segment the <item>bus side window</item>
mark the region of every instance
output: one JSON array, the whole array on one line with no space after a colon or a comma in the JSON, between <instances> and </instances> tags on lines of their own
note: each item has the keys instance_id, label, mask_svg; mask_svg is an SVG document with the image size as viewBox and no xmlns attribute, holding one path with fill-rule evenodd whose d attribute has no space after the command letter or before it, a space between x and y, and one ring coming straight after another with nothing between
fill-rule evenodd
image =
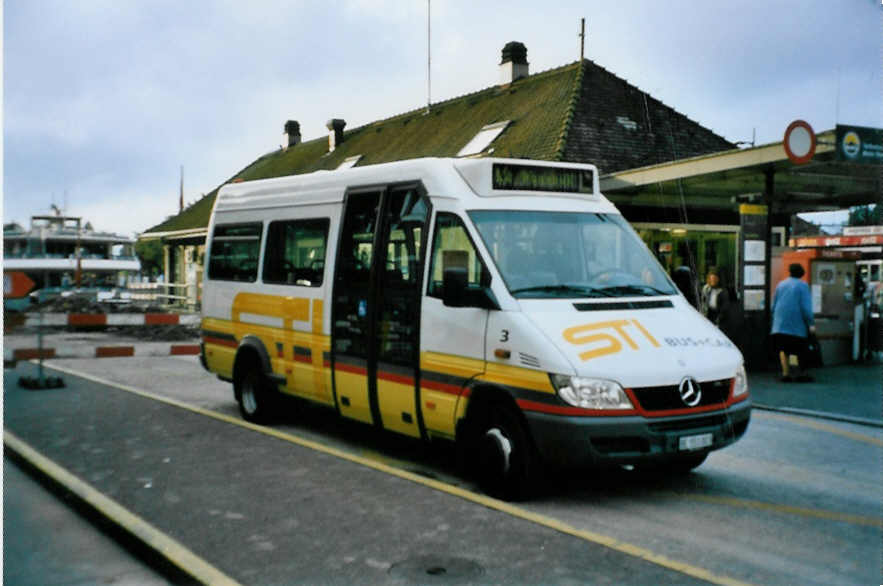
<instances>
[{"instance_id":1,"label":"bus side window","mask_svg":"<svg viewBox=\"0 0 883 586\"><path fill-rule=\"evenodd\" d=\"M428 289L428 296L441 298L443 294L443 273L446 263L466 264L468 284L475 287L490 285L490 275L480 258L470 237L459 217L449 213L438 213L436 222Z\"/></svg>"},{"instance_id":2,"label":"bus side window","mask_svg":"<svg viewBox=\"0 0 883 586\"><path fill-rule=\"evenodd\" d=\"M215 226L211 246L208 273L210 279L219 280L254 282L257 277L257 269L262 229L262 225L258 223L219 225Z\"/></svg>"},{"instance_id":3,"label":"bus side window","mask_svg":"<svg viewBox=\"0 0 883 586\"><path fill-rule=\"evenodd\" d=\"M271 222L268 229L267 242L263 271L263 279L265 283L283 284L314 287L320 287L323 281L329 219L288 220Z\"/></svg>"}]
</instances>

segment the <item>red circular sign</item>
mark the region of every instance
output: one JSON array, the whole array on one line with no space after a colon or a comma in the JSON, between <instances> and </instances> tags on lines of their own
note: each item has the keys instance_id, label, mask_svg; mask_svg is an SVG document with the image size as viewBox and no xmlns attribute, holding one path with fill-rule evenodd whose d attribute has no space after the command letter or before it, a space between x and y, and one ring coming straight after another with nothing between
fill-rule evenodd
<instances>
[{"instance_id":1,"label":"red circular sign","mask_svg":"<svg viewBox=\"0 0 883 586\"><path fill-rule=\"evenodd\" d=\"M813 158L816 148L816 136L811 126L806 122L802 120L795 120L786 129L783 142L785 151L790 161L796 164L803 164L808 162Z\"/></svg>"}]
</instances>

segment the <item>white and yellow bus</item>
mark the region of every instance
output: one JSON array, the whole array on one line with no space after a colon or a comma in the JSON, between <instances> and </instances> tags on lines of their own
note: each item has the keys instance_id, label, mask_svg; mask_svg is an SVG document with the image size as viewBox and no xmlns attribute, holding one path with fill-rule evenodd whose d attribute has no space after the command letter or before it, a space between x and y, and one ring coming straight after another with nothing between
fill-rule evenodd
<instances>
[{"instance_id":1,"label":"white and yellow bus","mask_svg":"<svg viewBox=\"0 0 883 586\"><path fill-rule=\"evenodd\" d=\"M225 185L218 194L209 227L202 324L203 362L208 370L231 382L244 419L263 423L279 409L281 393L329 406L342 416L415 438L454 440L467 447L483 489L508 499L526 495L541 466L645 465L685 472L701 464L709 452L734 442L747 430L751 404L741 353L721 332L689 305L621 214L599 191L597 169L590 165L490 158L482 159L422 159Z\"/></svg>"}]
</instances>

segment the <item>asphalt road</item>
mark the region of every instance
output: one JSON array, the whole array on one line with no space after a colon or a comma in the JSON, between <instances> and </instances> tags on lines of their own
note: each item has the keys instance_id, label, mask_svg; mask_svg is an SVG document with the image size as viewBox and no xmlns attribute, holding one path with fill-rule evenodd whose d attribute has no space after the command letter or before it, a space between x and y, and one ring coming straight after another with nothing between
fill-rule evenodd
<instances>
[{"instance_id":1,"label":"asphalt road","mask_svg":"<svg viewBox=\"0 0 883 586\"><path fill-rule=\"evenodd\" d=\"M881 582L883 530L883 458L883 434L880 429L759 411L755 411L747 435L735 445L714 454L694 473L678 479L650 478L627 471L590 472L554 480L554 487L531 502L518 504L519 512L567 524L600 542L621 544L623 549L633 547L740 581L769 584L876 584ZM343 425L314 410L302 410L299 415L275 424L274 429L473 491L472 482L458 474L450 450L439 449L373 432L359 425ZM202 371L195 357L53 361L58 366L218 412L238 417L230 386Z\"/></svg>"}]
</instances>

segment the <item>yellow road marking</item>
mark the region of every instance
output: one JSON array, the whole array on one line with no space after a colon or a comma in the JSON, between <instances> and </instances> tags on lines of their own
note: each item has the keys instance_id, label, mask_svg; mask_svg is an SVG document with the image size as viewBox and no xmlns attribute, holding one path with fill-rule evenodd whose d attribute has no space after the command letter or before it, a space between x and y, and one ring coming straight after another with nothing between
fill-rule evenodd
<instances>
[{"instance_id":1,"label":"yellow road marking","mask_svg":"<svg viewBox=\"0 0 883 586\"><path fill-rule=\"evenodd\" d=\"M676 493L676 497L714 504L718 504L770 512L817 518L853 524L883 528L883 519L849 514L826 510L806 508L737 498L708 495L688 494Z\"/></svg>"},{"instance_id":2,"label":"yellow road marking","mask_svg":"<svg viewBox=\"0 0 883 586\"><path fill-rule=\"evenodd\" d=\"M43 455L9 431L4 430L3 440L5 448L15 453L40 472L62 486L71 493L110 520L120 526L189 575L202 583L234 586L238 583L198 556L180 543L94 488L82 480Z\"/></svg>"},{"instance_id":3,"label":"yellow road marking","mask_svg":"<svg viewBox=\"0 0 883 586\"><path fill-rule=\"evenodd\" d=\"M765 412L754 410L751 417L757 417L763 419L775 419L785 421L848 438L861 442L879 446L883 446L883 439L865 434L847 430L828 424L804 417L799 416Z\"/></svg>"},{"instance_id":4,"label":"yellow road marking","mask_svg":"<svg viewBox=\"0 0 883 586\"><path fill-rule=\"evenodd\" d=\"M47 367L140 396L178 407L202 415L245 428L297 445L345 460L435 489L445 493L547 528L588 541L631 556L711 583L727 586L749 586L749 584L726 576L716 574L706 569L677 561L643 548L603 534L577 528L557 519L529 511L505 502L411 472L371 459L284 432L250 423L240 419L146 391L99 378L55 365Z\"/></svg>"}]
</instances>

